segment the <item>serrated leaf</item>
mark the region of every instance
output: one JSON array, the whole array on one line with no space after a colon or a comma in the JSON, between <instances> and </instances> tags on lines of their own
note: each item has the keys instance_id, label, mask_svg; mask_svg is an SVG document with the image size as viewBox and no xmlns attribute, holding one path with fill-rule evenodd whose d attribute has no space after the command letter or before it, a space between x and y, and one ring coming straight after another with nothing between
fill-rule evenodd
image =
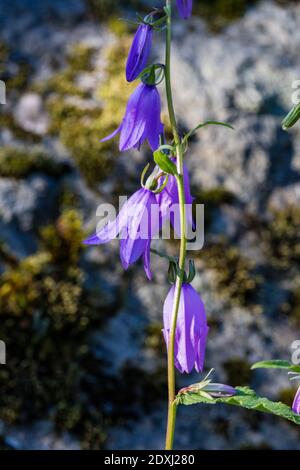
<instances>
[{"instance_id":1,"label":"serrated leaf","mask_svg":"<svg viewBox=\"0 0 300 470\"><path fill-rule=\"evenodd\" d=\"M300 373L300 366L291 364L287 361L283 360L270 360L268 361L261 361L254 364L253 364L251 368L252 370L261 368L276 369L283 369L294 372Z\"/></svg>"},{"instance_id":2,"label":"serrated leaf","mask_svg":"<svg viewBox=\"0 0 300 470\"><path fill-rule=\"evenodd\" d=\"M175 175L177 174L177 167L165 153L159 150L156 150L153 154L154 159L155 163L159 166L162 171L168 174Z\"/></svg>"},{"instance_id":3,"label":"serrated leaf","mask_svg":"<svg viewBox=\"0 0 300 470\"><path fill-rule=\"evenodd\" d=\"M283 418L293 422L298 425L300 425L300 415L294 413L289 406L286 405L281 402L275 402L263 397L258 396L255 391L252 390L248 387L236 387L237 394L229 397L215 398L209 400L196 392L188 392L180 394L176 397L176 403L180 405L189 405L201 403L206 404L224 404L242 407L243 408L272 414Z\"/></svg>"}]
</instances>

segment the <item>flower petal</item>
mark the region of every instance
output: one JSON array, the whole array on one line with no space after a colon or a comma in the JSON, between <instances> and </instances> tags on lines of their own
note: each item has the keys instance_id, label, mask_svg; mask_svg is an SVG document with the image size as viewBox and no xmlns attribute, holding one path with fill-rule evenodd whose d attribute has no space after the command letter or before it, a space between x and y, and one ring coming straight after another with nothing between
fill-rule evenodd
<instances>
[{"instance_id":1,"label":"flower petal","mask_svg":"<svg viewBox=\"0 0 300 470\"><path fill-rule=\"evenodd\" d=\"M151 51L152 41L152 28L150 25L142 24L138 28L133 41L129 54L126 66L126 78L128 82L135 80L138 76L145 68Z\"/></svg>"},{"instance_id":2,"label":"flower petal","mask_svg":"<svg viewBox=\"0 0 300 470\"><path fill-rule=\"evenodd\" d=\"M150 252L151 240L148 240L143 256L143 260L144 268L147 278L151 281L152 280L152 276L150 260Z\"/></svg>"},{"instance_id":3,"label":"flower petal","mask_svg":"<svg viewBox=\"0 0 300 470\"><path fill-rule=\"evenodd\" d=\"M143 189L135 192L123 205L118 215L115 220L110 222L106 225L99 231L84 241L84 244L89 245L98 245L106 243L114 239L128 226L133 215L131 208L138 206L142 198L144 193Z\"/></svg>"},{"instance_id":4,"label":"flower petal","mask_svg":"<svg viewBox=\"0 0 300 470\"><path fill-rule=\"evenodd\" d=\"M162 133L163 135L164 127L161 121L161 105L160 96L158 91L156 87L151 87L149 98L150 103L149 103L147 124L146 131L148 141L152 151L156 151L159 146L159 138Z\"/></svg>"},{"instance_id":5,"label":"flower petal","mask_svg":"<svg viewBox=\"0 0 300 470\"><path fill-rule=\"evenodd\" d=\"M193 0L177 0L177 5L179 12L180 16L184 19L188 19L191 15L192 14Z\"/></svg>"},{"instance_id":6,"label":"flower petal","mask_svg":"<svg viewBox=\"0 0 300 470\"><path fill-rule=\"evenodd\" d=\"M121 151L125 151L129 149L134 147L140 140L145 130L146 126L146 119L144 115L145 98L147 93L146 85L140 84L133 93L130 98L128 102L122 126L120 138L120 144L119 146Z\"/></svg>"},{"instance_id":7,"label":"flower petal","mask_svg":"<svg viewBox=\"0 0 300 470\"><path fill-rule=\"evenodd\" d=\"M177 326L176 332L178 333L177 342L178 340L178 347L177 360L180 367L177 368L182 372L190 373L194 367L195 359L195 353L192 335L193 317L193 308L190 302L190 292L191 286L187 284L183 284L178 313Z\"/></svg>"},{"instance_id":8,"label":"flower petal","mask_svg":"<svg viewBox=\"0 0 300 470\"><path fill-rule=\"evenodd\" d=\"M296 394L292 407L293 412L300 415L300 386Z\"/></svg>"},{"instance_id":9,"label":"flower petal","mask_svg":"<svg viewBox=\"0 0 300 470\"><path fill-rule=\"evenodd\" d=\"M101 144L102 143L107 141L113 138L119 133L121 132L122 126L122 122L121 125L113 132L108 136L102 139L100 139Z\"/></svg>"}]
</instances>

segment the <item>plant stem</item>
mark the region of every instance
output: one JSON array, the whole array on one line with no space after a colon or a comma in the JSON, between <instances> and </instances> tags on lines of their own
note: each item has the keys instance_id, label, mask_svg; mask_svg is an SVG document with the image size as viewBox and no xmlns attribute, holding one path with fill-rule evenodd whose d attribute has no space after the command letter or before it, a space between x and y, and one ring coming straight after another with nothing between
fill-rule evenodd
<instances>
[{"instance_id":1,"label":"plant stem","mask_svg":"<svg viewBox=\"0 0 300 470\"><path fill-rule=\"evenodd\" d=\"M173 446L176 418L177 407L175 401L175 337L177 320L181 294L185 264L186 254L186 223L185 198L183 172L183 152L181 140L178 131L173 102L171 80L171 63L172 15L171 0L166 0L166 6L168 10L167 21L166 50L165 76L167 100L170 120L176 149L177 165L178 176L176 176L178 191L180 210L180 245L179 268L180 274L177 275L172 315L172 323L170 333L168 349L168 414L166 438L166 450L172 450Z\"/></svg>"}]
</instances>

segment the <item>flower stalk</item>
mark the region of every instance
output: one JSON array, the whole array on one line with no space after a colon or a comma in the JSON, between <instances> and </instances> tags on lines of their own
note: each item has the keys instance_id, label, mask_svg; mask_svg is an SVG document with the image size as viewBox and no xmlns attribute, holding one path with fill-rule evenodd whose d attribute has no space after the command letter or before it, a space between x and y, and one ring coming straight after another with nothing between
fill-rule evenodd
<instances>
[{"instance_id":1,"label":"flower stalk","mask_svg":"<svg viewBox=\"0 0 300 470\"><path fill-rule=\"evenodd\" d=\"M171 0L166 0L166 11L167 15L166 24L166 51L165 74L166 92L169 115L176 151L177 174L176 177L178 192L180 211L180 232L181 236L180 243L179 268L179 272L176 279L171 328L170 332L168 352L168 414L167 423L166 442L165 446L166 450L172 450L173 446L177 409L175 401L176 392L175 385L175 337L180 298L182 289L186 255L186 247L187 243L186 236L186 222L185 197L183 171L183 149L178 130L174 108L172 92L171 75L171 51L172 29L172 9Z\"/></svg>"}]
</instances>

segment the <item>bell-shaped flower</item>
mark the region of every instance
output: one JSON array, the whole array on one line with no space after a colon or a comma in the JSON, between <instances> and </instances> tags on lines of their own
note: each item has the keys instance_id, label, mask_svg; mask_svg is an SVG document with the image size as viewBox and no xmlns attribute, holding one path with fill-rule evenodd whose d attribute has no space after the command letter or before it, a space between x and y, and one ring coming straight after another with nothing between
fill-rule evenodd
<instances>
[{"instance_id":1,"label":"bell-shaped flower","mask_svg":"<svg viewBox=\"0 0 300 470\"><path fill-rule=\"evenodd\" d=\"M300 415L300 386L299 388L294 399L294 401L292 407L293 412Z\"/></svg>"},{"instance_id":2,"label":"bell-shaped flower","mask_svg":"<svg viewBox=\"0 0 300 470\"><path fill-rule=\"evenodd\" d=\"M179 11L180 16L184 19L188 19L191 15L192 14L193 0L177 0L177 7Z\"/></svg>"},{"instance_id":3,"label":"bell-shaped flower","mask_svg":"<svg viewBox=\"0 0 300 470\"><path fill-rule=\"evenodd\" d=\"M97 233L83 242L87 245L99 245L104 244L118 237L120 238L120 256L123 267L126 269L143 256L144 269L148 278L152 278L150 266L150 247L152 238L156 235L159 230L159 218L157 214L158 208L157 202L155 196L150 190L142 188L133 194L122 207L118 215L114 221L109 222Z\"/></svg>"},{"instance_id":4,"label":"bell-shaped flower","mask_svg":"<svg viewBox=\"0 0 300 470\"><path fill-rule=\"evenodd\" d=\"M209 329L207 322L206 315L203 303L199 295L190 284L184 283L182 287L178 313L175 337L175 367L182 373L190 373L194 367L197 372L203 371L206 347L206 341ZM165 300L163 314L164 328L163 333L168 348L169 345L170 330L172 326L172 318L175 290L173 285Z\"/></svg>"},{"instance_id":5,"label":"bell-shaped flower","mask_svg":"<svg viewBox=\"0 0 300 470\"><path fill-rule=\"evenodd\" d=\"M136 79L139 75L146 67L149 56L151 51L153 30L152 26L148 24L141 24L137 30L130 50L126 65L126 78L129 83Z\"/></svg>"},{"instance_id":6,"label":"bell-shaped flower","mask_svg":"<svg viewBox=\"0 0 300 470\"><path fill-rule=\"evenodd\" d=\"M132 94L128 102L125 115L119 128L110 135L100 141L105 142L120 133L120 141L119 145L120 151L125 151L134 148L139 148L147 139L152 150L155 151L159 145L159 138L163 131L163 125L160 118L161 112L161 103L159 94L155 85L149 85L141 83Z\"/></svg>"}]
</instances>

